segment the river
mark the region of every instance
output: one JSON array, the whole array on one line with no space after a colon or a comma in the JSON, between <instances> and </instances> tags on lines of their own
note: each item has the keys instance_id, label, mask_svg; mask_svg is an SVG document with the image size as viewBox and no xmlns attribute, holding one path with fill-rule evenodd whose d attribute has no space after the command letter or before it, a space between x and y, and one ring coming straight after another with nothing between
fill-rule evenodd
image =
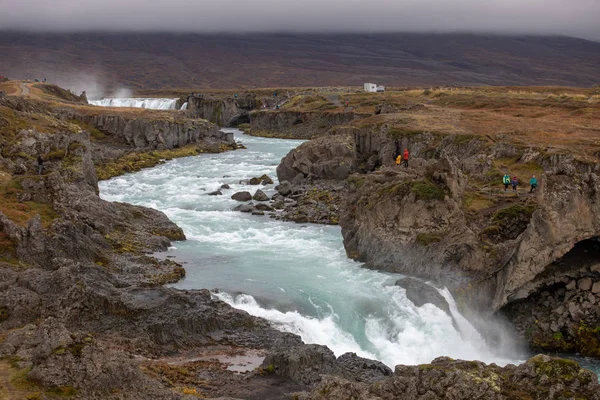
<instances>
[{"instance_id":1,"label":"river","mask_svg":"<svg viewBox=\"0 0 600 400\"><path fill-rule=\"evenodd\" d=\"M237 140L246 145L247 149L217 154L210 154L173 160L154 168L100 182L101 197L110 201L120 201L155 208L162 211L183 229L188 240L175 243L167 255L184 264L187 277L173 286L184 289L210 288L216 296L233 306L269 320L279 329L300 335L305 342L327 345L338 356L349 350L365 357L377 359L393 368L397 364L414 364L427 363L439 356L504 364L520 362L525 356L517 355L510 346L490 348L475 329L455 309L453 300L448 290L440 290L451 305L458 330L453 326L452 318L431 304L416 308L406 297L403 289L392 285L401 276L366 269L346 257L339 227L287 222L231 211L239 203L230 199L232 193L243 190L253 192L258 188L239 181L267 173L276 181L275 170L281 159L302 141L251 137L232 129ZM223 190L224 196L207 196L223 184L230 184L231 190ZM269 195L275 193L273 184L262 189Z\"/></svg>"}]
</instances>

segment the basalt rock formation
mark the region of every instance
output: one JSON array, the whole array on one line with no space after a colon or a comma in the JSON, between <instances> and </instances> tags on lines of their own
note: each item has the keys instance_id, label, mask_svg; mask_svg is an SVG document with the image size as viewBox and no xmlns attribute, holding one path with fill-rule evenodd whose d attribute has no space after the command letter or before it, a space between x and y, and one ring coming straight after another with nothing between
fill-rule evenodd
<instances>
[{"instance_id":1,"label":"basalt rock formation","mask_svg":"<svg viewBox=\"0 0 600 400\"><path fill-rule=\"evenodd\" d=\"M364 117L364 115L359 115L352 112L313 112L261 110L251 112L250 117L251 128L250 134L257 136L274 137L296 139L310 139L315 138L323 134L330 129L334 127L346 124L358 118Z\"/></svg>"},{"instance_id":2,"label":"basalt rock formation","mask_svg":"<svg viewBox=\"0 0 600 400\"><path fill-rule=\"evenodd\" d=\"M416 366L397 365L393 371L381 363L359 357L353 353L347 353L337 358L327 347L316 345L304 345L291 336L276 341L272 350L264 360L262 367L265 371L307 386L309 390L293 394L295 398L311 400L360 399L380 400L389 399L448 399L457 400L478 398L504 400L520 398L568 398L574 396L592 399L600 399L599 385L595 374L580 368L577 362L539 355L518 366L510 365L502 368L495 365L489 365L476 361L463 361L442 357L435 359L431 364Z\"/></svg>"},{"instance_id":3,"label":"basalt rock formation","mask_svg":"<svg viewBox=\"0 0 600 400\"><path fill-rule=\"evenodd\" d=\"M250 123L250 111L257 108L256 94L247 94L238 98L229 97L225 98L214 98L195 96L188 96L187 101L188 105L185 114L191 118L201 118L207 120L220 126L231 127L246 123Z\"/></svg>"}]
</instances>

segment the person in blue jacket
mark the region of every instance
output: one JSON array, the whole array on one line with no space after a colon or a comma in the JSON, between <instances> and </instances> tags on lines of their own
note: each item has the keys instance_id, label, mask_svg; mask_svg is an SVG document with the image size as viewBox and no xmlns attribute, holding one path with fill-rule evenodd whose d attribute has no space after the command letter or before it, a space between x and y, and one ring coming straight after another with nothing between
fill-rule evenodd
<instances>
[{"instance_id":1,"label":"person in blue jacket","mask_svg":"<svg viewBox=\"0 0 600 400\"><path fill-rule=\"evenodd\" d=\"M506 173L503 178L504 189L506 192L508 188L511 183L511 180L510 176Z\"/></svg>"},{"instance_id":2,"label":"person in blue jacket","mask_svg":"<svg viewBox=\"0 0 600 400\"><path fill-rule=\"evenodd\" d=\"M537 187L538 184L537 179L535 175L533 175L533 176L530 180L530 193L534 192Z\"/></svg>"}]
</instances>

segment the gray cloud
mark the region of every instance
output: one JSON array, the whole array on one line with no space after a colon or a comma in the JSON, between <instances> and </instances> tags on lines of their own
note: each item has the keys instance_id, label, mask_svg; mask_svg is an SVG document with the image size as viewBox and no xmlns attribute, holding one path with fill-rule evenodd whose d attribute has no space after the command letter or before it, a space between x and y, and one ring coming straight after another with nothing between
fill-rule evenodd
<instances>
[{"instance_id":1,"label":"gray cloud","mask_svg":"<svg viewBox=\"0 0 600 400\"><path fill-rule=\"evenodd\" d=\"M446 32L451 31L513 33L560 34L600 39L600 0L331 0L91 0L0 0L0 29L9 29L43 31L89 31L104 30L137 31L212 32L250 32L277 31L304 32L308 31L329 32L341 31L348 32Z\"/></svg>"}]
</instances>

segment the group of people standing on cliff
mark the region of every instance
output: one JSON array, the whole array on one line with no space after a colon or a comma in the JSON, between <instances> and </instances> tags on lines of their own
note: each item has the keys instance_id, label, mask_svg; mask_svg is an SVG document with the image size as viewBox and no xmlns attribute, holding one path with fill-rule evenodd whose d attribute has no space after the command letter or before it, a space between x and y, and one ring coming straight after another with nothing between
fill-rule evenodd
<instances>
[{"instance_id":1,"label":"group of people standing on cliff","mask_svg":"<svg viewBox=\"0 0 600 400\"><path fill-rule=\"evenodd\" d=\"M512 177L507 173L503 177L504 190L507 191L510 185L512 189L516 193L519 185L519 181L516 175ZM397 165L403 165L408 168L408 162L410 157L410 153L406 147L403 154L398 154L395 159ZM529 193L534 193L538 185L537 177L534 174L530 180L530 189Z\"/></svg>"},{"instance_id":2,"label":"group of people standing on cliff","mask_svg":"<svg viewBox=\"0 0 600 400\"><path fill-rule=\"evenodd\" d=\"M403 165L406 167L408 167L408 163L410 155L408 149L406 148L401 156L399 153L396 158L396 165Z\"/></svg>"},{"instance_id":3,"label":"group of people standing on cliff","mask_svg":"<svg viewBox=\"0 0 600 400\"><path fill-rule=\"evenodd\" d=\"M512 186L512 190L517 193L517 188L519 184L519 179L515 176L511 177L507 172L503 177L504 191L507 191L509 186ZM536 189L538 184L537 179L535 175L533 175L533 176L530 180L530 189L529 193L533 193Z\"/></svg>"}]
</instances>

